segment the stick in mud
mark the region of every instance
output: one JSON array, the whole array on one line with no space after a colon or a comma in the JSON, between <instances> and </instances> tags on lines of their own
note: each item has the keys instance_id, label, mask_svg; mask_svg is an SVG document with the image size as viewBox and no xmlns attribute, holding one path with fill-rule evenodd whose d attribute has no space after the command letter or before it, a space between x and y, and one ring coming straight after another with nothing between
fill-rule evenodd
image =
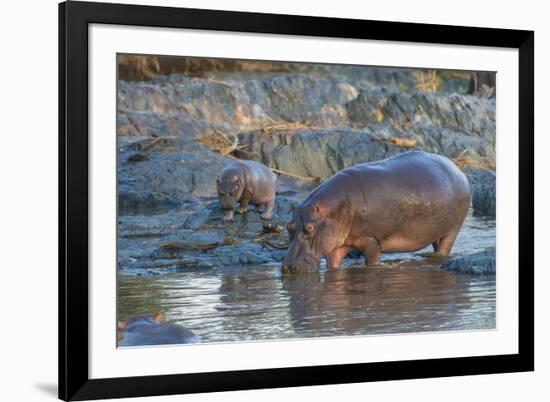
<instances>
[{"instance_id":1,"label":"stick in mud","mask_svg":"<svg viewBox=\"0 0 550 402\"><path fill-rule=\"evenodd\" d=\"M222 246L233 245L238 244L238 240L232 236L228 236L220 242L206 243L191 243L175 242L177 241L159 244L158 248L165 249L170 249L174 250L179 249L190 249L207 250L215 248Z\"/></svg>"},{"instance_id":2,"label":"stick in mud","mask_svg":"<svg viewBox=\"0 0 550 402\"><path fill-rule=\"evenodd\" d=\"M174 136L160 136L153 139L149 142L144 145L143 144L142 151L147 151L151 149L153 147L161 142L161 141L169 139L171 140L177 138Z\"/></svg>"},{"instance_id":3,"label":"stick in mud","mask_svg":"<svg viewBox=\"0 0 550 402\"><path fill-rule=\"evenodd\" d=\"M405 148L410 148L415 147L417 143L417 139L412 139L393 137L387 137L389 138L381 137L371 137L370 140L373 141L382 141L387 142L393 145L399 146Z\"/></svg>"}]
</instances>

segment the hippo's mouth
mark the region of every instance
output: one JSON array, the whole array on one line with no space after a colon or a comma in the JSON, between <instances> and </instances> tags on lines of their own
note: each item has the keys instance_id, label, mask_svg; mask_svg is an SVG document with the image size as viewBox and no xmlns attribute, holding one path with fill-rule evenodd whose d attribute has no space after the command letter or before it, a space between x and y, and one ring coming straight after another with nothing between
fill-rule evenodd
<instances>
[{"instance_id":1,"label":"hippo's mouth","mask_svg":"<svg viewBox=\"0 0 550 402\"><path fill-rule=\"evenodd\" d=\"M320 259L317 258L311 255L306 255L302 257L300 262L295 264L284 261L281 268L283 273L296 273L318 271L320 263Z\"/></svg>"},{"instance_id":2,"label":"hippo's mouth","mask_svg":"<svg viewBox=\"0 0 550 402\"><path fill-rule=\"evenodd\" d=\"M225 211L232 210L234 209L236 202L237 201L230 200L224 199L226 200L220 200L219 203L221 209Z\"/></svg>"}]
</instances>

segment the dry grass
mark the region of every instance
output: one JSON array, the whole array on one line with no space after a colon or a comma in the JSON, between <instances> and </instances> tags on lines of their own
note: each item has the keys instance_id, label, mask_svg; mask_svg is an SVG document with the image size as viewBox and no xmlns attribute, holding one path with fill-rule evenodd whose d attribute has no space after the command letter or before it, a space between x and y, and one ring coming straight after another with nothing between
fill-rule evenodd
<instances>
[{"instance_id":1,"label":"dry grass","mask_svg":"<svg viewBox=\"0 0 550 402\"><path fill-rule=\"evenodd\" d=\"M253 240L253 242L261 245L266 248L287 249L289 244L288 237L284 235L284 228L279 225L275 225L275 231L269 231L269 229L266 231L265 229L258 233L258 237Z\"/></svg>"},{"instance_id":2,"label":"dry grass","mask_svg":"<svg viewBox=\"0 0 550 402\"><path fill-rule=\"evenodd\" d=\"M469 80L471 76L471 72L467 71L459 70L441 70L438 72L441 77L448 78L452 78L459 79L467 81Z\"/></svg>"},{"instance_id":3,"label":"dry grass","mask_svg":"<svg viewBox=\"0 0 550 402\"><path fill-rule=\"evenodd\" d=\"M285 62L236 60L196 57L162 56L128 55L119 55L117 59L118 65L119 78L127 81L140 80L147 80L160 75L177 74L181 74L193 77L206 77L210 76L215 72L246 72L250 73L273 72L289 72L297 69L289 63Z\"/></svg>"},{"instance_id":4,"label":"dry grass","mask_svg":"<svg viewBox=\"0 0 550 402\"><path fill-rule=\"evenodd\" d=\"M283 226L270 223L265 223L262 225L262 229L258 232L258 235L262 235L269 234L273 233L276 234L283 232L285 230Z\"/></svg>"},{"instance_id":5,"label":"dry grass","mask_svg":"<svg viewBox=\"0 0 550 402\"><path fill-rule=\"evenodd\" d=\"M219 153L224 156L228 156L237 149L246 147L246 145L238 147L238 137L233 134L226 134L214 128L211 133L197 137L195 141L202 144L210 149Z\"/></svg>"},{"instance_id":6,"label":"dry grass","mask_svg":"<svg viewBox=\"0 0 550 402\"><path fill-rule=\"evenodd\" d=\"M317 128L310 122L272 122L272 124L267 124L260 128L260 131L264 134L269 134L278 131L286 131L307 130Z\"/></svg>"},{"instance_id":7,"label":"dry grass","mask_svg":"<svg viewBox=\"0 0 550 402\"><path fill-rule=\"evenodd\" d=\"M155 77L159 74L161 70L158 57L152 56L125 55L119 55L117 59L118 65L118 71L119 79L128 80L147 80Z\"/></svg>"},{"instance_id":8,"label":"dry grass","mask_svg":"<svg viewBox=\"0 0 550 402\"><path fill-rule=\"evenodd\" d=\"M475 156L471 156L465 155L468 150L464 150L459 156L455 158L450 159L462 170L468 167L478 169L495 170L496 166L495 161L489 158L485 157Z\"/></svg>"},{"instance_id":9,"label":"dry grass","mask_svg":"<svg viewBox=\"0 0 550 402\"><path fill-rule=\"evenodd\" d=\"M427 92L437 92L439 89L440 81L437 75L437 70L422 70L420 71L414 71L413 75L415 82L415 88L420 91Z\"/></svg>"}]
</instances>

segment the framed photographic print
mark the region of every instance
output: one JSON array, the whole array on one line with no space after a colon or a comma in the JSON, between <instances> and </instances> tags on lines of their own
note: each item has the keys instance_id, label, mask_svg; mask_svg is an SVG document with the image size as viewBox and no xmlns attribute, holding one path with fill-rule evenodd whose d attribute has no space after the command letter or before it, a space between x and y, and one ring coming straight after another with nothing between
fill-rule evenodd
<instances>
[{"instance_id":1,"label":"framed photographic print","mask_svg":"<svg viewBox=\"0 0 550 402\"><path fill-rule=\"evenodd\" d=\"M60 247L59 260L59 398L78 400L526 371L534 370L533 243L534 32L527 31L80 2L59 4Z\"/></svg>"}]
</instances>

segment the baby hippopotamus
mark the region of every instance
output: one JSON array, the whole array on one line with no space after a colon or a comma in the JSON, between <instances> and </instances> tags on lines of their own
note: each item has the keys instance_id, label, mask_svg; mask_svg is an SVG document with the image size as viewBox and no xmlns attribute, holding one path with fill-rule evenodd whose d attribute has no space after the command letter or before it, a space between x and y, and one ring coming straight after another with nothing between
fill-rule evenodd
<instances>
[{"instance_id":1,"label":"baby hippopotamus","mask_svg":"<svg viewBox=\"0 0 550 402\"><path fill-rule=\"evenodd\" d=\"M242 213L246 212L249 203L256 205L256 210L258 213L262 205L265 205L265 211L261 214L261 218L265 220L270 220L274 206L276 190L276 177L272 171L264 165L255 161L239 160L231 163L223 169L217 179L217 189L220 205L225 212L224 220L227 222L233 222L233 210L236 203L240 201L240 206L237 212Z\"/></svg>"},{"instance_id":2,"label":"baby hippopotamus","mask_svg":"<svg viewBox=\"0 0 550 402\"><path fill-rule=\"evenodd\" d=\"M380 253L403 252L414 252L432 244L436 253L446 257L450 252L468 211L470 203L470 190L467 178L452 161L443 156L419 151L411 151L377 162L359 164L341 171L316 188L293 213L292 221L287 226L290 240L288 251L282 266L284 272L318 269L321 258L326 257L329 268L340 267L343 259L350 252L356 250L363 254L367 265L380 265Z\"/></svg>"},{"instance_id":3,"label":"baby hippopotamus","mask_svg":"<svg viewBox=\"0 0 550 402\"><path fill-rule=\"evenodd\" d=\"M181 325L169 323L161 323L164 315L160 312L152 316L141 316L133 317L125 321L119 322L117 326L118 332L118 346L133 346L156 345L179 344L198 343L202 339L190 330L183 327Z\"/></svg>"}]
</instances>

